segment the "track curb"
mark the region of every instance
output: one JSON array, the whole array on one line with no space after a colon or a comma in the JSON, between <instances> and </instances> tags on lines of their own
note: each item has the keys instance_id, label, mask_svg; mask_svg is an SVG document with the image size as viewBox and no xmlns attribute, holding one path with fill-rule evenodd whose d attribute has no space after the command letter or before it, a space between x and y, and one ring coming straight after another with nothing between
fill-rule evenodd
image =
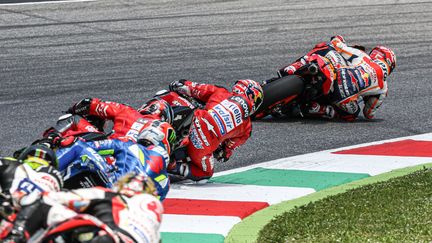
<instances>
[{"instance_id":1,"label":"track curb","mask_svg":"<svg viewBox=\"0 0 432 243\"><path fill-rule=\"evenodd\" d=\"M259 231L275 217L293 209L293 208L305 205L311 202L317 201L326 197L342 193L352 189L366 185L388 180L397 177L403 176L427 168L432 168L432 163L431 163L398 169L378 175L366 178L320 191L311 194L303 197L273 205L257 212L246 218L232 228L225 239L224 243L234 243L245 242L249 243L253 242L257 242Z\"/></svg>"}]
</instances>

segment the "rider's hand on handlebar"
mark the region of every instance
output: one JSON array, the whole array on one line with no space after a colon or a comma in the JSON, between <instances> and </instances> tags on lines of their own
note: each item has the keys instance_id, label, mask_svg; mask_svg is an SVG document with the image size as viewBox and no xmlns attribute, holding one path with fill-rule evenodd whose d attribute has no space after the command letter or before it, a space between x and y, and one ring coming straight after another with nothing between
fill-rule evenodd
<instances>
[{"instance_id":1,"label":"rider's hand on handlebar","mask_svg":"<svg viewBox=\"0 0 432 243\"><path fill-rule=\"evenodd\" d=\"M78 102L68 109L67 112L73 114L83 115L87 113L90 107L92 100L91 98L87 98Z\"/></svg>"},{"instance_id":2,"label":"rider's hand on handlebar","mask_svg":"<svg viewBox=\"0 0 432 243\"><path fill-rule=\"evenodd\" d=\"M169 85L169 90L172 91L177 92L177 91L180 87L184 86L184 82L187 80L182 79L180 80L172 81Z\"/></svg>"},{"instance_id":3,"label":"rider's hand on handlebar","mask_svg":"<svg viewBox=\"0 0 432 243\"><path fill-rule=\"evenodd\" d=\"M169 85L169 90L175 92L179 94L190 96L190 91L188 87L186 86L185 85L186 79L182 79L180 80L171 82Z\"/></svg>"}]
</instances>

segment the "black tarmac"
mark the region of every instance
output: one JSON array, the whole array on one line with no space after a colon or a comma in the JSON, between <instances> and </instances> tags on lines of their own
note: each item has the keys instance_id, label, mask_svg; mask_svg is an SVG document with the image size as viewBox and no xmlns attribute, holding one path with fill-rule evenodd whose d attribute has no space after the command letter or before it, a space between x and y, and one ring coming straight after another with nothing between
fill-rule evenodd
<instances>
[{"instance_id":1,"label":"black tarmac","mask_svg":"<svg viewBox=\"0 0 432 243\"><path fill-rule=\"evenodd\" d=\"M432 2L418 0L408 1L341 1L337 0L323 1L218 0L210 1L183 0L179 1L156 0L136 1L126 0L91 2L57 3L30 5L0 5L0 154L4 156L38 138L44 129L54 124L57 118L73 103L85 97L96 97L129 104L137 107L150 98L157 91L166 87L172 80L185 79L229 86L237 79L249 78L260 81L274 76L277 69L303 55L316 44L338 34L343 35L349 43L365 45L369 49L378 44L388 46L396 52L398 60L397 69L389 78L389 94L373 122L362 119L352 123L318 120L271 120L255 122L252 137L228 162L216 165L218 171L300 154L379 140L432 132L432 77Z\"/></svg>"}]
</instances>

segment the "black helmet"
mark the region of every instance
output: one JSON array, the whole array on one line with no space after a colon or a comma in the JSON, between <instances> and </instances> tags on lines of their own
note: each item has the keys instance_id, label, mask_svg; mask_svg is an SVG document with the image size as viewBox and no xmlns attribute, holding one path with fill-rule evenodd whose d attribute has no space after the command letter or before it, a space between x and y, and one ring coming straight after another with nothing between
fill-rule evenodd
<instances>
[{"instance_id":1,"label":"black helmet","mask_svg":"<svg viewBox=\"0 0 432 243\"><path fill-rule=\"evenodd\" d=\"M31 145L22 152L20 154L17 159L22 161L29 165L34 169L36 169L41 166L45 166L50 165L56 168L58 167L58 161L55 152L49 148L45 146L41 145Z\"/></svg>"}]
</instances>

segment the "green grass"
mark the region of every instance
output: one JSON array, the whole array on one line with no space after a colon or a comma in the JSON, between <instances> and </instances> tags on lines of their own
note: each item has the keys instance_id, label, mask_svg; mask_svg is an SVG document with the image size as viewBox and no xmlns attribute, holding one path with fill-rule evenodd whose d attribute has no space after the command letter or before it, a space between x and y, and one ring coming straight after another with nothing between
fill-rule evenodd
<instances>
[{"instance_id":1,"label":"green grass","mask_svg":"<svg viewBox=\"0 0 432 243\"><path fill-rule=\"evenodd\" d=\"M294 209L275 218L260 231L258 242L379 242L432 242L432 169L425 169L420 171L404 176L350 190L344 193L332 196Z\"/></svg>"}]
</instances>

